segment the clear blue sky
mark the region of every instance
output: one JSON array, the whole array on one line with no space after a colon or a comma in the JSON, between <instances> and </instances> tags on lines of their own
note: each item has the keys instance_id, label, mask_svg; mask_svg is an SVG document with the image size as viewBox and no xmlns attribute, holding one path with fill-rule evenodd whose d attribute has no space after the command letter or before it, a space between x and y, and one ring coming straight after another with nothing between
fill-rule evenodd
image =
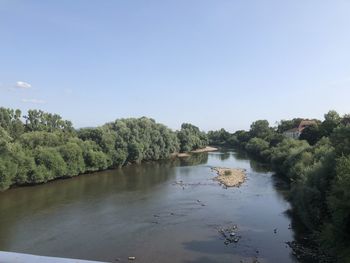
<instances>
[{"instance_id":1,"label":"clear blue sky","mask_svg":"<svg viewBox=\"0 0 350 263\"><path fill-rule=\"evenodd\" d=\"M76 127L94 126L123 117L149 116L173 128L178 128L182 122L190 122L205 130L224 127L231 131L248 127L251 122L257 119L268 119L272 124L277 120L295 117L321 117L331 108L342 114L350 112L350 1L294 0L287 1L273 0L240 1L226 0L142 0L94 0L58 0L37 1L27 0L0 0L0 106L23 109L36 108L59 114L72 121Z\"/></svg>"}]
</instances>

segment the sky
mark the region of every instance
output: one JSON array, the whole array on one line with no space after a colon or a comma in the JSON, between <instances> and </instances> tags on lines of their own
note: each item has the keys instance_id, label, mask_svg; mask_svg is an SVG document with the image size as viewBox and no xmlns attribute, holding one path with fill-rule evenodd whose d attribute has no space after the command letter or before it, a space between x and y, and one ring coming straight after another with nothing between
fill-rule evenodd
<instances>
[{"instance_id":1,"label":"sky","mask_svg":"<svg viewBox=\"0 0 350 263\"><path fill-rule=\"evenodd\" d=\"M45 0L0 0L0 106L21 109L24 113L29 109L38 109L59 114L65 119L71 120L76 128L101 125L119 118L148 116L174 129L178 129L183 122L189 122L205 130L219 129L223 127L228 130L248 129L251 122L260 119L267 119L273 126L278 120L299 117L323 119L323 114L333 109L341 114L350 113L350 0L286 0L172 0L88 0Z\"/></svg>"}]
</instances>

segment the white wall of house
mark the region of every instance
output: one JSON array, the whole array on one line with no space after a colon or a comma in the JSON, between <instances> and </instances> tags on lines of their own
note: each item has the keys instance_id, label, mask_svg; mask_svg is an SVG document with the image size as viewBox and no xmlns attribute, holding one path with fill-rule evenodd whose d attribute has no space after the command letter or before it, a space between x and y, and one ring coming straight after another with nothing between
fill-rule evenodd
<instances>
[{"instance_id":1,"label":"white wall of house","mask_svg":"<svg viewBox=\"0 0 350 263\"><path fill-rule=\"evenodd\" d=\"M286 137L290 138L297 139L299 138L301 133L299 132L301 131L287 131L283 133Z\"/></svg>"}]
</instances>

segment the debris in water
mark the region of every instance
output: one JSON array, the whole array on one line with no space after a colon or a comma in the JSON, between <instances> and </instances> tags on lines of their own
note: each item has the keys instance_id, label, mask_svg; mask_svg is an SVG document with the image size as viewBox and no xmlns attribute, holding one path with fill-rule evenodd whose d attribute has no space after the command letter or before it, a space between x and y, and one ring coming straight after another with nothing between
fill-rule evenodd
<instances>
[{"instance_id":1,"label":"debris in water","mask_svg":"<svg viewBox=\"0 0 350 263\"><path fill-rule=\"evenodd\" d=\"M225 241L224 242L225 245L227 245L231 243L238 243L241 237L242 236L239 236L233 231L237 229L237 226L235 225L230 226L225 228L219 228L218 231L221 234Z\"/></svg>"}]
</instances>

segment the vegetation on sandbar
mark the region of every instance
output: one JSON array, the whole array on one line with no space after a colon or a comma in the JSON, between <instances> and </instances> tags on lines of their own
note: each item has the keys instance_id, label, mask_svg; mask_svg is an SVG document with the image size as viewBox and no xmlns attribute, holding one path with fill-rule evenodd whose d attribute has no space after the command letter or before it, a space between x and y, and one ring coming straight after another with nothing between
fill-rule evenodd
<instances>
[{"instance_id":1,"label":"vegetation on sandbar","mask_svg":"<svg viewBox=\"0 0 350 263\"><path fill-rule=\"evenodd\" d=\"M217 173L217 176L214 178L222 184L227 187L238 187L245 181L246 177L245 170L243 169L227 168L213 167L215 168L211 168Z\"/></svg>"}]
</instances>

